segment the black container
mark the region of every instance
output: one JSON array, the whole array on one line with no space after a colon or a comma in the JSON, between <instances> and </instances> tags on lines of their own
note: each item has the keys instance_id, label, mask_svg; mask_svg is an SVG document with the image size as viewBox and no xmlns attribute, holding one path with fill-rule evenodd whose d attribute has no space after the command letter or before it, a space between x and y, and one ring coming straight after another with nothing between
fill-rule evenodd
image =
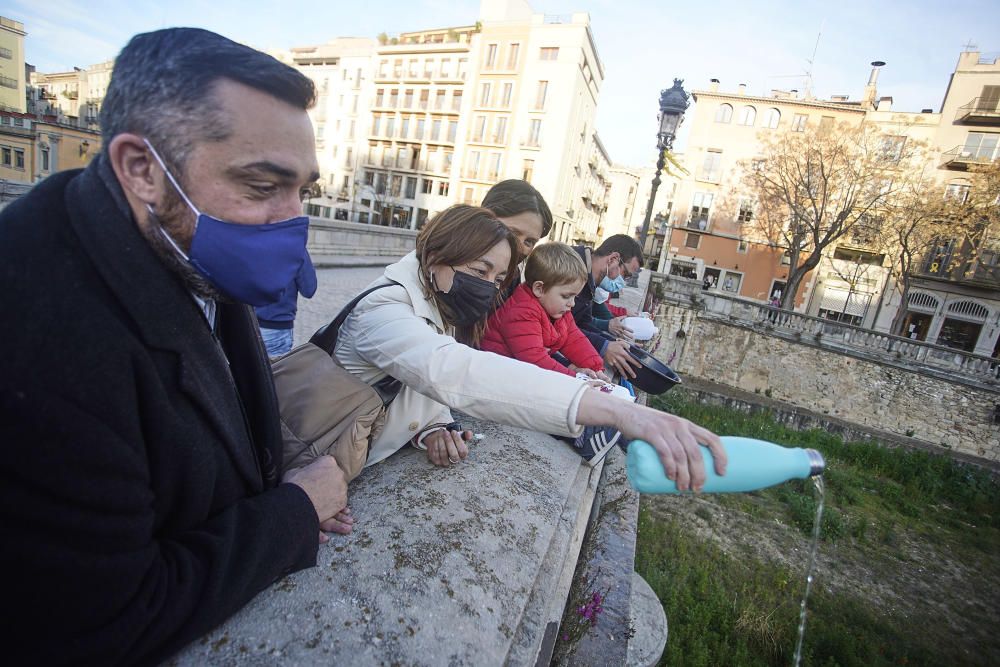
<instances>
[{"instance_id":1,"label":"black container","mask_svg":"<svg viewBox=\"0 0 1000 667\"><path fill-rule=\"evenodd\" d=\"M674 386L681 383L681 379L673 370L650 354L636 346L630 346L629 351L630 355L642 365L638 368L632 368L637 376L630 381L635 387L649 394L658 395L663 394Z\"/></svg>"}]
</instances>

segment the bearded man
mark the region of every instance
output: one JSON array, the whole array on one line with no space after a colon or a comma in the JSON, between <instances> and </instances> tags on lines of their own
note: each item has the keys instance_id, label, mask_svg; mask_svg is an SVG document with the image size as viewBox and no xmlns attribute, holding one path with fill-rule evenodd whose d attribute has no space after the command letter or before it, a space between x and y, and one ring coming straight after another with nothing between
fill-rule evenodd
<instances>
[{"instance_id":1,"label":"bearded man","mask_svg":"<svg viewBox=\"0 0 1000 667\"><path fill-rule=\"evenodd\" d=\"M7 614L0 627L9 664L156 664L218 624L284 574L314 565L322 530L350 531L345 479L332 458L324 457L282 480L278 411L269 366L251 307L276 301L304 262L308 220L301 214L300 196L318 178L312 129L306 112L316 96L311 80L271 57L202 29L169 29L135 36L119 55L101 112L103 151L86 169L50 175L0 214L0 287L6 311L0 326L0 443L3 588Z\"/></svg>"}]
</instances>

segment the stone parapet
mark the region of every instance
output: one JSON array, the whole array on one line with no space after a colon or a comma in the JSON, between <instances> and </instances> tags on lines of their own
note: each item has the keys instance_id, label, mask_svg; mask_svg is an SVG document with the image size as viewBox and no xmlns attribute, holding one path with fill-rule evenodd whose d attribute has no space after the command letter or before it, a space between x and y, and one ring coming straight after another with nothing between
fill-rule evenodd
<instances>
[{"instance_id":1,"label":"stone parapet","mask_svg":"<svg viewBox=\"0 0 1000 667\"><path fill-rule=\"evenodd\" d=\"M556 638L552 663L558 665L629 665L629 647L638 623L648 625L649 608L641 608L640 619L634 618L636 609L633 605L634 568L638 517L639 495L628 482L625 453L616 446L606 457L590 526L579 557L573 584L566 607L560 636ZM594 593L600 594L602 610L593 626L575 641L569 641L572 625L581 622L579 608L590 601ZM661 651L666 636L643 637L655 646L662 638ZM657 604L653 610L663 616L662 608Z\"/></svg>"},{"instance_id":2,"label":"stone parapet","mask_svg":"<svg viewBox=\"0 0 1000 667\"><path fill-rule=\"evenodd\" d=\"M699 290L691 280L669 277L661 291L661 303L693 311L702 319L715 319L736 325L754 328L775 337L806 342L813 346L831 350L981 388L1000 390L1000 365L996 359L930 343L892 335L787 310L777 309L761 303L723 294L715 290Z\"/></svg>"},{"instance_id":3,"label":"stone parapet","mask_svg":"<svg viewBox=\"0 0 1000 667\"><path fill-rule=\"evenodd\" d=\"M994 462L1000 459L1000 426L994 423L995 409L1000 399L997 385L989 378L971 378L957 372L901 359L893 353L881 354L844 345L843 336L789 333L786 324L769 322L768 315L782 316L782 312L761 307L763 322L732 315L737 309L751 309L745 302L733 303L729 316L707 308L696 299L661 303L656 319L662 335L654 353L683 375L756 394L855 424L862 428L885 431L904 438L914 438L944 450L951 450Z\"/></svg>"},{"instance_id":4,"label":"stone parapet","mask_svg":"<svg viewBox=\"0 0 1000 667\"><path fill-rule=\"evenodd\" d=\"M543 434L466 419L464 424L487 435L464 463L445 470L431 465L423 452L407 449L364 471L350 486L351 505L357 522L351 536L334 536L328 546L320 547L317 567L283 578L221 626L174 657L168 665L455 665L531 665L542 659L544 632L561 618L603 466L587 467L569 446Z\"/></svg>"},{"instance_id":5,"label":"stone parapet","mask_svg":"<svg viewBox=\"0 0 1000 667\"><path fill-rule=\"evenodd\" d=\"M312 217L310 221L308 248L311 255L350 256L385 256L397 258L405 255L414 249L417 231Z\"/></svg>"}]
</instances>

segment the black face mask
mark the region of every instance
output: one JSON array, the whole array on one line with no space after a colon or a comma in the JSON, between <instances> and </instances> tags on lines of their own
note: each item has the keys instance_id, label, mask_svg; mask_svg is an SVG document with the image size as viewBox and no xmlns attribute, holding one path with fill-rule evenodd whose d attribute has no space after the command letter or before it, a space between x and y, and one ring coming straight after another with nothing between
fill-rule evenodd
<instances>
[{"instance_id":1,"label":"black face mask","mask_svg":"<svg viewBox=\"0 0 1000 667\"><path fill-rule=\"evenodd\" d=\"M496 298L499 289L494 283L454 269L455 273L450 292L439 292L440 297L449 308L449 319L453 320L453 324L461 327L470 326L485 318Z\"/></svg>"}]
</instances>

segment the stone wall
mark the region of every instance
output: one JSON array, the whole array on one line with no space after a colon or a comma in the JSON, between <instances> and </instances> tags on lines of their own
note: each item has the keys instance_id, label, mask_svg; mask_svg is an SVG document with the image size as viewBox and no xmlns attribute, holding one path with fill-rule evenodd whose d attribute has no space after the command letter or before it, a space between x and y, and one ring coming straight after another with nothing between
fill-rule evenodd
<instances>
[{"instance_id":1,"label":"stone wall","mask_svg":"<svg viewBox=\"0 0 1000 667\"><path fill-rule=\"evenodd\" d=\"M226 667L236 665L306 666L311 665L547 665L552 646L544 643L547 628L559 627L604 464L589 468L568 445L547 435L466 418L462 424L486 435L463 464L441 469L430 464L423 452L408 448L365 470L348 486L355 523L352 535L334 536L319 552L317 566L285 577L220 626L167 661L168 666Z\"/></svg>"},{"instance_id":2,"label":"stone wall","mask_svg":"<svg viewBox=\"0 0 1000 667\"><path fill-rule=\"evenodd\" d=\"M383 256L392 257L402 257L414 249L417 232L409 229L402 229L312 217L310 221L308 249L313 256L330 255Z\"/></svg>"},{"instance_id":3,"label":"stone wall","mask_svg":"<svg viewBox=\"0 0 1000 667\"><path fill-rule=\"evenodd\" d=\"M1000 399L997 391L940 378L912 369L826 349L806 335L795 341L740 323L703 315L696 309L674 304L663 304L656 318L662 336L654 353L681 374L764 396L868 428L880 430L995 462L1000 460L1000 427L992 423L993 411Z\"/></svg>"}]
</instances>

